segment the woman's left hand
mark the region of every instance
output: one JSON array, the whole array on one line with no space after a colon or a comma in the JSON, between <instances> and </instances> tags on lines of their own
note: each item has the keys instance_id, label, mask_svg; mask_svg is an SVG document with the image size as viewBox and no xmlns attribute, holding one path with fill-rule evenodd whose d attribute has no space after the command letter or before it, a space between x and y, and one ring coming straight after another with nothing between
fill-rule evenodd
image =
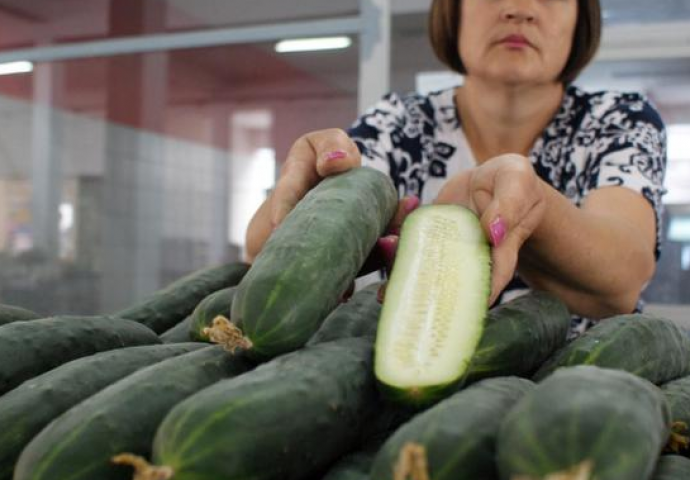
<instances>
[{"instance_id":1,"label":"woman's left hand","mask_svg":"<svg viewBox=\"0 0 690 480\"><path fill-rule=\"evenodd\" d=\"M506 154L488 160L473 169L457 174L447 180L434 203L439 204L456 204L471 208L479 217L483 228L492 244L492 280L490 302L492 304L514 275L517 265L519 250L542 220L546 207L544 186L526 157L515 154Z\"/></svg>"}]
</instances>

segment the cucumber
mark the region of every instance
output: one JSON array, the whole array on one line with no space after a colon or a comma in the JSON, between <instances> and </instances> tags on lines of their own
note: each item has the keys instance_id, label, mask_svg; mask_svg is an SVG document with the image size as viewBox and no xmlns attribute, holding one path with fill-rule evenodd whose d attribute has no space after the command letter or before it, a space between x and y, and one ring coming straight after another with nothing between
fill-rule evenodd
<instances>
[{"instance_id":1,"label":"cucumber","mask_svg":"<svg viewBox=\"0 0 690 480\"><path fill-rule=\"evenodd\" d=\"M239 282L249 269L249 265L237 262L207 268L192 273L174 282L165 288L152 294L139 302L114 314L115 316L139 322L147 326L159 334L168 330L186 318L205 297L214 292L227 287L235 285Z\"/></svg>"},{"instance_id":2,"label":"cucumber","mask_svg":"<svg viewBox=\"0 0 690 480\"><path fill-rule=\"evenodd\" d=\"M8 305L0 304L0 326L18 321L26 321L41 318L40 315L21 307Z\"/></svg>"},{"instance_id":3,"label":"cucumber","mask_svg":"<svg viewBox=\"0 0 690 480\"><path fill-rule=\"evenodd\" d=\"M328 315L319 329L310 339L307 345L312 345L345 338L369 338L373 340L375 338L378 321L381 310L381 305L378 300L377 296L380 283L375 283L357 292L346 302L340 305Z\"/></svg>"},{"instance_id":4,"label":"cucumber","mask_svg":"<svg viewBox=\"0 0 690 480\"><path fill-rule=\"evenodd\" d=\"M294 480L306 478L325 468L357 446L359 432L377 412L375 379L371 373L372 351L370 339L352 338L311 346L277 358L240 377L220 382L183 401L170 412L159 428L155 438L153 459L162 471L171 472L173 480L210 479Z\"/></svg>"},{"instance_id":5,"label":"cucumber","mask_svg":"<svg viewBox=\"0 0 690 480\"><path fill-rule=\"evenodd\" d=\"M598 480L651 479L657 459L669 434L669 412L661 391L651 383L628 372L589 366L579 366L559 369L522 398L507 416L500 429L498 437L497 460L502 480L515 478L540 479L552 474L554 478L594 478Z\"/></svg>"},{"instance_id":6,"label":"cucumber","mask_svg":"<svg viewBox=\"0 0 690 480\"><path fill-rule=\"evenodd\" d=\"M100 353L72 361L25 382L0 398L0 425L5 426L0 432L0 480L12 479L12 471L21 451L48 423L73 406L111 384L139 369L172 357L186 353L205 345L197 343L145 346L131 347Z\"/></svg>"},{"instance_id":7,"label":"cucumber","mask_svg":"<svg viewBox=\"0 0 690 480\"><path fill-rule=\"evenodd\" d=\"M24 381L72 360L104 351L131 346L157 344L161 342L158 336L145 326L132 321L119 318L100 316L95 317L61 316L27 322L16 322L0 327L0 394L4 394Z\"/></svg>"},{"instance_id":8,"label":"cucumber","mask_svg":"<svg viewBox=\"0 0 690 480\"><path fill-rule=\"evenodd\" d=\"M189 334L190 338L196 341L210 342L208 335L204 332L204 328L211 327L214 318L220 315L226 317L230 317L230 310L235 293L237 287L231 287L214 292L203 299L196 307L191 315L189 330Z\"/></svg>"},{"instance_id":9,"label":"cucumber","mask_svg":"<svg viewBox=\"0 0 690 480\"><path fill-rule=\"evenodd\" d=\"M370 480L369 474L376 452L372 450L368 451L358 452L346 456L329 469L325 476L321 477L321 480Z\"/></svg>"},{"instance_id":10,"label":"cucumber","mask_svg":"<svg viewBox=\"0 0 690 480\"><path fill-rule=\"evenodd\" d=\"M232 304L231 321L239 327L250 344L249 351L255 359L264 360L301 348L317 330L325 318L337 305L343 294L354 280L364 262L396 211L398 201L396 191L389 176L370 168L361 167L323 180L302 199L268 240L246 276L239 285Z\"/></svg>"},{"instance_id":11,"label":"cucumber","mask_svg":"<svg viewBox=\"0 0 690 480\"><path fill-rule=\"evenodd\" d=\"M513 376L529 377L556 351L565 344L571 321L571 316L566 306L554 296L545 292L533 291L489 310L484 331L478 347L472 359L467 378L467 384L484 378L502 376Z\"/></svg>"},{"instance_id":12,"label":"cucumber","mask_svg":"<svg viewBox=\"0 0 690 480\"><path fill-rule=\"evenodd\" d=\"M190 334L191 320L192 320L191 316L190 316L167 331L160 335L160 339L165 343L181 343L193 341Z\"/></svg>"},{"instance_id":13,"label":"cucumber","mask_svg":"<svg viewBox=\"0 0 690 480\"><path fill-rule=\"evenodd\" d=\"M402 458L420 447L426 459L426 469L430 480L480 479L485 480L499 479L495 463L495 455L497 436L502 421L516 402L535 387L531 381L515 377L503 377L484 380L457 393L418 415L398 429L377 453L371 472L371 480L390 480L394 478L394 471L407 459Z\"/></svg>"},{"instance_id":14,"label":"cucumber","mask_svg":"<svg viewBox=\"0 0 690 480\"><path fill-rule=\"evenodd\" d=\"M550 375L556 368L578 365L591 365L628 371L648 380L657 385L686 376L690 375L690 338L682 328L671 321L644 314L628 314L611 317L602 321L555 353L535 374L534 379L539 381Z\"/></svg>"},{"instance_id":15,"label":"cucumber","mask_svg":"<svg viewBox=\"0 0 690 480\"><path fill-rule=\"evenodd\" d=\"M690 456L690 376L687 376L664 384L661 388L669 407L673 432L668 445L669 449L677 453L680 453L686 456Z\"/></svg>"},{"instance_id":16,"label":"cucumber","mask_svg":"<svg viewBox=\"0 0 690 480\"><path fill-rule=\"evenodd\" d=\"M690 459L675 455L662 455L659 460L652 480L677 480L690 479Z\"/></svg>"},{"instance_id":17,"label":"cucumber","mask_svg":"<svg viewBox=\"0 0 690 480\"><path fill-rule=\"evenodd\" d=\"M16 466L14 480L90 480L131 479L131 469L111 464L111 457L123 451L148 456L157 426L172 407L190 395L218 381L247 371L250 367L242 355L230 356L218 346L205 346L205 348L172 358L138 371L104 389L61 415L32 440L23 451Z\"/></svg>"},{"instance_id":18,"label":"cucumber","mask_svg":"<svg viewBox=\"0 0 690 480\"><path fill-rule=\"evenodd\" d=\"M410 214L404 222L390 280L387 287L376 339L375 375L390 399L411 405L423 405L431 403L447 395L465 376L483 332L490 290L490 248L477 217L471 210L454 205L434 205L419 208Z\"/></svg>"}]
</instances>

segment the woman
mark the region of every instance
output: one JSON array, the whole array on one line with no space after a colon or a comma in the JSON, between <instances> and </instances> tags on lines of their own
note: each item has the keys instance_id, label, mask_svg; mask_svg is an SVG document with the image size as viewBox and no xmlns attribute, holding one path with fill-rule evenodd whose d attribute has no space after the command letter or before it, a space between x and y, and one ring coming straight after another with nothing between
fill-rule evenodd
<instances>
[{"instance_id":1,"label":"woman","mask_svg":"<svg viewBox=\"0 0 690 480\"><path fill-rule=\"evenodd\" d=\"M419 201L466 205L476 211L493 245L492 300L504 301L526 287L550 291L560 297L576 315L594 320L636 310L640 293L653 275L659 250L659 224L665 165L665 131L658 114L641 95L609 92L587 93L569 85L596 53L601 33L599 0L433 0L430 18L430 37L439 59L465 76L463 86L423 96L390 94L363 116L347 133L337 130L316 131L299 139L290 150L275 191L253 218L247 235L249 256L253 256L295 203L322 178L362 164L383 170L392 177L403 198L392 226L393 232ZM573 324L573 336L586 329L591 321L580 320ZM388 237L379 244L390 249L395 240Z\"/></svg>"}]
</instances>

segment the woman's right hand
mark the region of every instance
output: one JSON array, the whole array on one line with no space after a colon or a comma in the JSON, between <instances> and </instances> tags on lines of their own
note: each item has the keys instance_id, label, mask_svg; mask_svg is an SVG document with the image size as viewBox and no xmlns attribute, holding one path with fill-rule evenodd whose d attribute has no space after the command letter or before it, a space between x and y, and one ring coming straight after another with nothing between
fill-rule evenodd
<instances>
[{"instance_id":1,"label":"woman's right hand","mask_svg":"<svg viewBox=\"0 0 690 480\"><path fill-rule=\"evenodd\" d=\"M324 178L361 166L361 155L354 141L342 129L325 129L305 134L293 144L281 169L280 177L273 191L257 211L250 222L246 235L247 253L247 261L252 262L272 233L301 199Z\"/></svg>"}]
</instances>

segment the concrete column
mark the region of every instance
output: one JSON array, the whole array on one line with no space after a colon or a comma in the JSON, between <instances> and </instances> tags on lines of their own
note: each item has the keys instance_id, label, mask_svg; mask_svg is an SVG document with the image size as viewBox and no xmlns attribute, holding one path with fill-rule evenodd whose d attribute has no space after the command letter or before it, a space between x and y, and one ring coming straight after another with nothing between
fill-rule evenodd
<instances>
[{"instance_id":1,"label":"concrete column","mask_svg":"<svg viewBox=\"0 0 690 480\"><path fill-rule=\"evenodd\" d=\"M161 237L163 208L163 140L159 135L164 129L168 76L168 52L157 52L140 55L115 56L109 59L107 102L106 162L104 183L103 270L102 307L105 312L126 306L159 288L161 268ZM111 33L117 36L132 36L162 31L165 19L165 3L135 0L112 0L110 12Z\"/></svg>"},{"instance_id":2,"label":"concrete column","mask_svg":"<svg viewBox=\"0 0 690 480\"><path fill-rule=\"evenodd\" d=\"M34 248L50 258L57 258L59 251L59 207L61 199L62 181L62 169L61 148L62 128L58 116L58 111L54 108L56 97L62 90L62 66L58 63L40 63L35 66L33 74L33 86L34 90L32 128L32 229Z\"/></svg>"},{"instance_id":3,"label":"concrete column","mask_svg":"<svg viewBox=\"0 0 690 480\"><path fill-rule=\"evenodd\" d=\"M391 48L391 0L360 0L360 13L363 23L363 30L360 37L359 97L358 106L359 112L362 113L390 90Z\"/></svg>"},{"instance_id":4,"label":"concrete column","mask_svg":"<svg viewBox=\"0 0 690 480\"><path fill-rule=\"evenodd\" d=\"M230 112L226 106L222 105L214 109L212 120L212 143L215 147L213 162L213 171L211 195L211 234L209 239L209 262L213 264L228 260L229 227L231 220L230 197L229 192L231 181L230 154L229 150L230 142L230 123L229 118Z\"/></svg>"}]
</instances>

